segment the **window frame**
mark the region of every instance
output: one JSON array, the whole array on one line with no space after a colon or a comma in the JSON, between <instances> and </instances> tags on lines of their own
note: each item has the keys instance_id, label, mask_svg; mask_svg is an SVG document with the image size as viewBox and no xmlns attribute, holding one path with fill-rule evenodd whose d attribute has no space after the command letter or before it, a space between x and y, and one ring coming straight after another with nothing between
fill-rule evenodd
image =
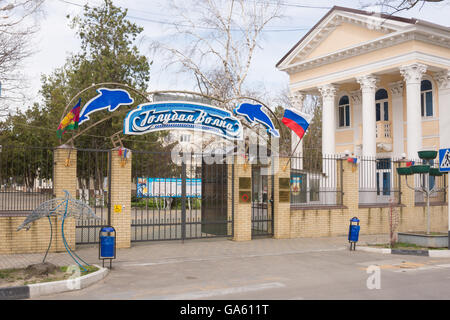
<instances>
[{"instance_id":1,"label":"window frame","mask_svg":"<svg viewBox=\"0 0 450 320\"><path fill-rule=\"evenodd\" d=\"M344 95L339 98L338 102L337 115L337 128L341 129L350 128L351 128L351 121L352 123L351 114L350 100L348 96L349 95ZM344 97L347 97L348 101L348 103L343 104L339 104L340 100ZM343 113L342 111L343 117L343 125L341 125L341 109L343 109Z\"/></svg>"},{"instance_id":2,"label":"window frame","mask_svg":"<svg viewBox=\"0 0 450 320\"><path fill-rule=\"evenodd\" d=\"M423 119L427 119L434 118L434 113L435 115L434 108L435 105L434 100L433 83L431 80L427 79L423 79L421 82L421 88L422 86L422 82L425 81L429 81L431 85L431 89L423 90L421 89L420 95L421 103L421 116ZM431 93L431 115L427 115L427 101L426 97L427 93Z\"/></svg>"}]
</instances>

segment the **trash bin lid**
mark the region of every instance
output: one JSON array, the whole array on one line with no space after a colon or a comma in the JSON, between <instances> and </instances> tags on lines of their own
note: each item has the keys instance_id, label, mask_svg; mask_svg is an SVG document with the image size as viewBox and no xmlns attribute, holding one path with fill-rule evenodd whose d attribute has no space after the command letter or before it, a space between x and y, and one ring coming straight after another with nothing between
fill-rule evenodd
<instances>
[{"instance_id":1,"label":"trash bin lid","mask_svg":"<svg viewBox=\"0 0 450 320\"><path fill-rule=\"evenodd\" d=\"M105 227L101 228L100 232L115 232L115 229L112 227Z\"/></svg>"},{"instance_id":2,"label":"trash bin lid","mask_svg":"<svg viewBox=\"0 0 450 320\"><path fill-rule=\"evenodd\" d=\"M351 222L359 222L360 220L356 217L352 217L354 218L350 219Z\"/></svg>"}]
</instances>

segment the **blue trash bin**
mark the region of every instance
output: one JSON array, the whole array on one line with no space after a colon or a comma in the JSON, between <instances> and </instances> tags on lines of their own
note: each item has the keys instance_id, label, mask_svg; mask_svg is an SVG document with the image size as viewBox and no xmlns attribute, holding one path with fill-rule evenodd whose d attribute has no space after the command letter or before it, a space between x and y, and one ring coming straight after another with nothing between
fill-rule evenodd
<instances>
[{"instance_id":1,"label":"blue trash bin","mask_svg":"<svg viewBox=\"0 0 450 320\"><path fill-rule=\"evenodd\" d=\"M103 260L103 267L104 265L104 260L109 258L110 262L110 269L112 266L112 259L116 259L116 232L114 228L110 226L100 228L99 237L99 260Z\"/></svg>"},{"instance_id":2,"label":"blue trash bin","mask_svg":"<svg viewBox=\"0 0 450 320\"><path fill-rule=\"evenodd\" d=\"M359 233L360 229L359 222L360 220L356 217L352 217L354 218L350 219L350 224L349 229L348 240L350 244L350 250L355 250L356 244L357 241L358 243L359 237Z\"/></svg>"}]
</instances>

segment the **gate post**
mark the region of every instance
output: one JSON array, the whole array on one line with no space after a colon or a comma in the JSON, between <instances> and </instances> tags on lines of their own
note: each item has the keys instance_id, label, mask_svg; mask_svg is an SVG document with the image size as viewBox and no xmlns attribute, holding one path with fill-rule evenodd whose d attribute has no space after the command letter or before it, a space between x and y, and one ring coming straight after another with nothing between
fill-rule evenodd
<instances>
[{"instance_id":1,"label":"gate post","mask_svg":"<svg viewBox=\"0 0 450 320\"><path fill-rule=\"evenodd\" d=\"M53 190L54 196L58 198L63 198L65 195L64 190L66 190L70 193L71 197L76 198L77 184L77 150L67 145L62 145L54 149L54 166L53 181L54 179ZM68 217L64 223L64 235L69 246L73 249L75 249L76 235L76 220L72 217ZM58 252L66 251L62 240L61 231L61 220L55 217L52 221L53 231L53 238L54 244L51 248Z\"/></svg>"},{"instance_id":2,"label":"gate post","mask_svg":"<svg viewBox=\"0 0 450 320\"><path fill-rule=\"evenodd\" d=\"M119 148L112 149L110 154L111 158L111 172L109 173L111 177L110 184L110 201L111 211L110 224L115 228L117 237L116 242L117 248L129 248L131 245L131 179L132 157L131 150L126 151L130 153L128 159L125 159L118 154Z\"/></svg>"},{"instance_id":3,"label":"gate post","mask_svg":"<svg viewBox=\"0 0 450 320\"><path fill-rule=\"evenodd\" d=\"M273 211L274 217L273 216L274 224L274 239L284 239L290 237L290 164L286 165L289 161L289 157L274 157L273 161L274 179L273 193L272 197L273 201L272 206L274 207Z\"/></svg>"},{"instance_id":4,"label":"gate post","mask_svg":"<svg viewBox=\"0 0 450 320\"><path fill-rule=\"evenodd\" d=\"M251 165L240 163L237 157L234 157L234 182L228 184L229 185L234 184L234 190L230 190L235 194L232 195L234 200L233 235L233 241L246 241L251 240L252 234L252 221L251 182Z\"/></svg>"}]
</instances>

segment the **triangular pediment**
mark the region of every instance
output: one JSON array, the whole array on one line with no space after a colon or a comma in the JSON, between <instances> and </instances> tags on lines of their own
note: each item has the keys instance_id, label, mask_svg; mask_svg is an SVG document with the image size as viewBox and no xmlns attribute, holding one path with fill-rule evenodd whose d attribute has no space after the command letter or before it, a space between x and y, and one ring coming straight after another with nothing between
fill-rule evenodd
<instances>
[{"instance_id":1,"label":"triangular pediment","mask_svg":"<svg viewBox=\"0 0 450 320\"><path fill-rule=\"evenodd\" d=\"M389 34L404 30L411 27L411 23L405 19L389 19L379 14L344 8L336 7L331 10L293 47L277 65L278 68L282 69L301 62L325 56L338 51L364 44L383 37Z\"/></svg>"},{"instance_id":2,"label":"triangular pediment","mask_svg":"<svg viewBox=\"0 0 450 320\"><path fill-rule=\"evenodd\" d=\"M329 54L330 53L366 42L372 40L379 38L385 35L387 33L376 30L372 30L359 25L344 22L338 26L322 39L319 44L308 52L303 52L306 54L302 55L302 60L310 59Z\"/></svg>"}]
</instances>

